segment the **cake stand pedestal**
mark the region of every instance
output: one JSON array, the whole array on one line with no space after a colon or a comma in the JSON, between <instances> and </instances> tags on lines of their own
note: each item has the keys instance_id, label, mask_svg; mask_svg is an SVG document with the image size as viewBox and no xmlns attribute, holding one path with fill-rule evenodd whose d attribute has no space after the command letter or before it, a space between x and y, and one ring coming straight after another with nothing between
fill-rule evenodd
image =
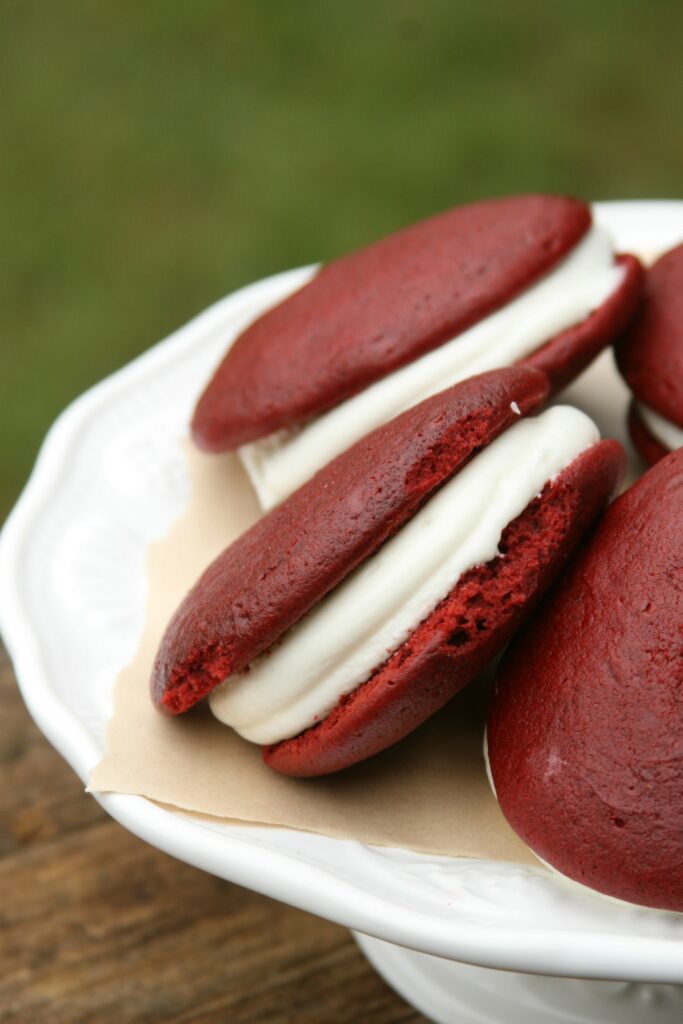
<instances>
[{"instance_id":1,"label":"cake stand pedestal","mask_svg":"<svg viewBox=\"0 0 683 1024\"><path fill-rule=\"evenodd\" d=\"M354 937L361 950L381 976L408 1002L436 1024L584 1024L678 1024L683 1020L683 986L616 981L579 980L508 972L472 966L413 951L355 932Z\"/></svg>"}]
</instances>

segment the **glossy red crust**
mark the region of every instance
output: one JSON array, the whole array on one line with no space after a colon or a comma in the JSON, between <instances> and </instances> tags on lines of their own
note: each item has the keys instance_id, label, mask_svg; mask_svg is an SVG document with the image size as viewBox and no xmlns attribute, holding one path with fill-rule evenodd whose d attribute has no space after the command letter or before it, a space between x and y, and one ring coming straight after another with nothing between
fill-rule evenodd
<instances>
[{"instance_id":1,"label":"glossy red crust","mask_svg":"<svg viewBox=\"0 0 683 1024\"><path fill-rule=\"evenodd\" d=\"M515 401L523 414L539 406L547 395L547 378L538 370L511 368L478 376L431 397L367 436L320 471L311 480L251 528L214 561L187 596L167 627L152 673L152 697L159 707L174 714L185 711L226 678L238 671L269 646L417 511L427 498L479 450L519 418L510 407Z\"/></svg>"},{"instance_id":2,"label":"glossy red crust","mask_svg":"<svg viewBox=\"0 0 683 1024\"><path fill-rule=\"evenodd\" d=\"M521 196L466 205L421 222L325 266L310 283L253 323L232 346L200 399L191 425L196 444L208 451L228 450L277 430L299 424L363 390L368 385L443 343L500 307L554 267L588 230L592 219L589 208L579 200L552 196Z\"/></svg>"},{"instance_id":3,"label":"glossy red crust","mask_svg":"<svg viewBox=\"0 0 683 1024\"><path fill-rule=\"evenodd\" d=\"M502 666L488 722L489 757L501 809L516 832L540 856L564 874L600 892L638 904L683 912L683 449L664 458L609 508L590 543L581 551L558 587L510 648Z\"/></svg>"},{"instance_id":4,"label":"glossy red crust","mask_svg":"<svg viewBox=\"0 0 683 1024\"><path fill-rule=\"evenodd\" d=\"M624 270L624 276L620 285L604 303L585 319L555 337L518 364L535 367L544 371L551 381L551 390L556 393L577 377L610 342L622 332L632 318L641 298L644 272L640 262L632 255L620 255L615 260Z\"/></svg>"},{"instance_id":5,"label":"glossy red crust","mask_svg":"<svg viewBox=\"0 0 683 1024\"><path fill-rule=\"evenodd\" d=\"M632 401L628 416L628 429L634 446L639 454L648 465L653 465L668 454L670 450L652 435L647 426L637 412L634 404Z\"/></svg>"},{"instance_id":6,"label":"glossy red crust","mask_svg":"<svg viewBox=\"0 0 683 1024\"><path fill-rule=\"evenodd\" d=\"M683 244L663 256L647 271L642 302L634 323L615 347L617 364L625 380L637 398L674 424L683 427Z\"/></svg>"},{"instance_id":7,"label":"glossy red crust","mask_svg":"<svg viewBox=\"0 0 683 1024\"><path fill-rule=\"evenodd\" d=\"M337 771L376 753L404 737L447 702L499 653L560 569L594 517L614 491L624 472L623 449L614 441L600 442L576 459L504 531L499 548L504 554L467 572L441 604L369 680L343 700L324 721L295 738L264 749L264 761L277 771L294 776L313 776Z\"/></svg>"}]
</instances>

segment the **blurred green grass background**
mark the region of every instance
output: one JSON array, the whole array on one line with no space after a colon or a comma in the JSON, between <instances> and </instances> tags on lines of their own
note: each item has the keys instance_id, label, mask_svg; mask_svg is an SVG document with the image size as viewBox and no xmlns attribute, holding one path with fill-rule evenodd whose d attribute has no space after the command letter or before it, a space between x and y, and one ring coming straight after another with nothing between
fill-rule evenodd
<instances>
[{"instance_id":1,"label":"blurred green grass background","mask_svg":"<svg viewBox=\"0 0 683 1024\"><path fill-rule=\"evenodd\" d=\"M234 287L280 269L334 256L431 212L477 197L529 190L563 191L595 199L681 196L683 81L680 51L683 17L681 0L565 0L526 2L363 0L146 0L65 1L3 0L0 4L0 465L0 522L17 496L48 425L69 400Z\"/></svg>"}]
</instances>

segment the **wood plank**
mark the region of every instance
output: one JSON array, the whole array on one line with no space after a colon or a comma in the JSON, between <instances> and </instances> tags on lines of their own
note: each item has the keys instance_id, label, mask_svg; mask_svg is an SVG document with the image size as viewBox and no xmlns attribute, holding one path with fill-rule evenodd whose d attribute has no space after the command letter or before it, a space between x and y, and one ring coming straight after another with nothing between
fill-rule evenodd
<instances>
[{"instance_id":1,"label":"wood plank","mask_svg":"<svg viewBox=\"0 0 683 1024\"><path fill-rule=\"evenodd\" d=\"M113 822L83 790L80 781L36 729L22 704L8 659L0 647L0 695L4 712L0 724L0 760L5 784L0 790L0 965L0 1019L8 1024L48 1020L53 1024L118 1024L129 1021L167 1021L173 1024L292 1022L342 1024L354 1021L417 1024L425 1019L410 1009L374 973L344 929L191 868L144 844Z\"/></svg>"}]
</instances>

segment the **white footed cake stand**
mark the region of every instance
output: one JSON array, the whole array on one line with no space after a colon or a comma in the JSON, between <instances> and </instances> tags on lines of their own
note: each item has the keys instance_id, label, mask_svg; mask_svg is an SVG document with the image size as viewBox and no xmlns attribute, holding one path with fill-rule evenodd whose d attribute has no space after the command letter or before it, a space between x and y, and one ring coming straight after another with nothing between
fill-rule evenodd
<instances>
[{"instance_id":1,"label":"white footed cake stand","mask_svg":"<svg viewBox=\"0 0 683 1024\"><path fill-rule=\"evenodd\" d=\"M159 848L195 866L350 927L367 958L401 995L438 1024L584 1022L680 1024L683 1019L683 916L613 903L570 887L544 869L387 849L284 829L212 823L165 809L139 797L101 794L100 804L126 828ZM133 656L142 630L145 592L144 560L146 545L164 534L187 500L188 484L177 440L184 434L194 399L221 354L227 337L310 276L312 267L275 276L233 294L73 403L50 430L31 478L0 538L0 624L27 706L41 730L84 781L102 754L114 676ZM596 218L611 230L619 248L651 257L683 240L683 202L627 202L595 205ZM623 415L627 396L607 353L574 385L566 396L594 416L605 435L624 439Z\"/></svg>"}]
</instances>

